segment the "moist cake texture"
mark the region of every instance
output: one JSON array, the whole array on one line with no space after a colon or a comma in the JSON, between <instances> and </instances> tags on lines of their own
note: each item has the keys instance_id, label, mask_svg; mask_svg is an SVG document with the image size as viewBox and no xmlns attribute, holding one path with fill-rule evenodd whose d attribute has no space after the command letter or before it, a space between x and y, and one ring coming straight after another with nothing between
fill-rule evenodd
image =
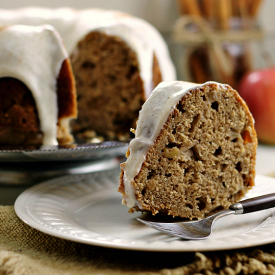
<instances>
[{"instance_id":1,"label":"moist cake texture","mask_svg":"<svg viewBox=\"0 0 275 275\"><path fill-rule=\"evenodd\" d=\"M211 82L200 85L177 81L175 82L164 82L158 85L142 108L135 133L135 138L131 141L127 154L127 161L121 165L121 170L119 192L123 193L123 203L129 207L131 212L136 210L149 211L153 214L161 213L169 215L192 219L200 219L220 209L227 208L231 204L240 200L244 195L254 184L257 139L254 127L254 121L245 103L240 97L237 92L227 85Z\"/></svg>"},{"instance_id":2,"label":"moist cake texture","mask_svg":"<svg viewBox=\"0 0 275 275\"><path fill-rule=\"evenodd\" d=\"M72 54L72 64L75 74L78 98L79 112L78 119L72 123L72 127L75 132L82 132L88 129L95 130L97 134L113 139L129 134L129 129L135 126L136 121L140 109L145 100L144 88L139 69L139 63L135 52L122 40L116 37L107 35L97 32L92 32L83 40L78 45L78 49L77 54ZM153 64L153 88L161 81L161 76L156 58Z\"/></svg>"}]
</instances>

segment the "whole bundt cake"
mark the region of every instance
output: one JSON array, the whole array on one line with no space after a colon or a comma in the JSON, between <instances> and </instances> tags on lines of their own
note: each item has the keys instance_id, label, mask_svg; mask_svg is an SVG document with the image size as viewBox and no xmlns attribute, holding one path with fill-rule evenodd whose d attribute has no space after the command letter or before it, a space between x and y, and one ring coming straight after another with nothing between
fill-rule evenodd
<instances>
[{"instance_id":1,"label":"whole bundt cake","mask_svg":"<svg viewBox=\"0 0 275 275\"><path fill-rule=\"evenodd\" d=\"M167 46L160 34L153 26L143 20L118 11L112 11L96 9L78 10L67 8L52 9L42 8L25 8L14 10L0 10L0 26L17 24L32 25L50 24L55 27L63 39L70 56L76 83L78 106L78 118L71 124L73 133L82 137L89 137L93 131L107 139L120 139L129 137L129 128L135 125L139 110L155 86L161 81L170 81L176 79L175 70L170 58Z\"/></svg>"}]
</instances>

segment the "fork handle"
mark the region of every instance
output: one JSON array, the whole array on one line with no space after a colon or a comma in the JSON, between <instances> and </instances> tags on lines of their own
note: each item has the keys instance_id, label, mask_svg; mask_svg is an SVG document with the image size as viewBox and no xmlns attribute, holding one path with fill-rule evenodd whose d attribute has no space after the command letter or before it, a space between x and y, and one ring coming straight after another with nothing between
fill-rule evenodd
<instances>
[{"instance_id":1,"label":"fork handle","mask_svg":"<svg viewBox=\"0 0 275 275\"><path fill-rule=\"evenodd\" d=\"M258 211L270 208L275 207L275 193L270 193L272 194L269 194L253 198L241 201L242 202L235 203L231 205L230 205L229 209L234 210L235 212L235 214L244 214Z\"/></svg>"}]
</instances>

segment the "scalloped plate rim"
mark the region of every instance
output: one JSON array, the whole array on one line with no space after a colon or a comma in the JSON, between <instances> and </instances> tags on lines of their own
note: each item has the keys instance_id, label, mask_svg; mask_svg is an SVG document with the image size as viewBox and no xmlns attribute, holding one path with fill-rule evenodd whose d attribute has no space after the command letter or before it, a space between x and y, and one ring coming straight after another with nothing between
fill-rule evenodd
<instances>
[{"instance_id":1,"label":"scalloped plate rim","mask_svg":"<svg viewBox=\"0 0 275 275\"><path fill-rule=\"evenodd\" d=\"M235 249L257 246L270 243L275 241L275 212L274 208L272 209L261 211L266 213L266 217L263 222L266 226L261 223L250 231L244 232L241 238L237 236L232 237L240 243L235 243L228 238L209 239L201 241L186 241L171 237L148 227L135 226L132 232L124 232L131 236L140 235L145 239L132 238L128 239L118 238L114 235L99 233L95 230L90 230L80 224L76 220L72 213L72 208L78 209L85 208L87 205L79 203L76 198L81 201L87 193L74 196L69 188L76 191L75 187L80 188L91 188L91 198L97 198L99 202L117 200L120 194L112 192L116 191L114 180L118 175L119 169L104 172L96 172L89 174L65 176L58 179L49 180L28 189L21 194L17 199L15 203L15 209L16 213L21 220L30 226L44 233L57 237L68 240L86 244L119 249L144 251L167 252L184 252L207 251L213 251ZM63 207L61 212L56 214L54 209L51 214L54 219L61 215L63 220L71 227L72 232L80 231L83 236L72 233L66 233L63 228L60 232L60 227L46 224L45 220L34 212L33 204L42 199L42 196L50 196L53 189L54 196L61 191L61 195L57 195L60 204L67 199L62 192L71 194L69 205ZM256 176L256 187L259 189L250 190L247 197L252 197L258 194L260 190L260 195L265 193L261 189L270 189L266 182L270 181L272 185L274 184L273 190L275 193L275 179L263 176ZM127 213L129 216L129 222L132 227L136 216L141 214L131 214ZM274 231L266 233L272 237L261 235L265 229L269 230L269 226ZM95 182L96 180L105 182L106 191L102 186ZM156 240L152 241L147 241L153 236ZM71 207L74 200L77 206ZM87 180L92 182L86 184ZM109 195L105 197L104 192ZM85 184L82 187L82 180ZM115 226L110 223L110 227ZM110 181L113 187L110 187ZM127 208L125 205L122 209ZM38 210L38 203L36 207Z\"/></svg>"}]
</instances>

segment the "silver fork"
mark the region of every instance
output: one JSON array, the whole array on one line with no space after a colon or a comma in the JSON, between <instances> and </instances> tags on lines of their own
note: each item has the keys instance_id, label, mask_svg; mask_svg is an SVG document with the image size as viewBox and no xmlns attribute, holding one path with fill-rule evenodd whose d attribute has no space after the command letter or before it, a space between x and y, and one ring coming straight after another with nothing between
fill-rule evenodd
<instances>
[{"instance_id":1,"label":"silver fork","mask_svg":"<svg viewBox=\"0 0 275 275\"><path fill-rule=\"evenodd\" d=\"M146 225L171 235L179 237L185 239L195 239L199 240L208 238L212 232L213 225L219 218L227 216L233 214L237 215L241 214L245 214L262 210L270 208L275 207L275 193L269 194L241 201L237 203L230 205L229 209L223 210L208 217L202 220L196 221L172 222L156 222L138 218L136 219Z\"/></svg>"}]
</instances>

